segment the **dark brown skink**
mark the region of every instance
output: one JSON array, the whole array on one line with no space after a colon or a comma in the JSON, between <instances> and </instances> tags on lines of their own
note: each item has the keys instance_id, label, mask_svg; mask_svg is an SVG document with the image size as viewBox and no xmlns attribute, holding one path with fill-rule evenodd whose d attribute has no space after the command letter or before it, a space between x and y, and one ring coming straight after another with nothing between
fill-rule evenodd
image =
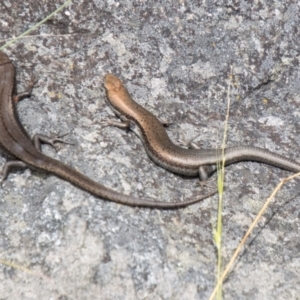
<instances>
[{"instance_id":1,"label":"dark brown skink","mask_svg":"<svg viewBox=\"0 0 300 300\"><path fill-rule=\"evenodd\" d=\"M160 208L172 208L183 207L206 198L214 194L215 192L206 195L199 198L180 202L167 202L155 201L152 199L141 199L119 193L108 188L96 182L72 168L56 160L41 153L40 148L40 143L43 142L51 145L60 140L56 138L52 139L47 137L38 135L33 138L33 143L23 127L19 122L16 110L15 103L22 98L30 94L26 93L16 96L15 93L15 68L7 56L2 52L0 52L0 145L11 155L17 159L6 163L1 171L4 180L12 167L29 167L50 172L71 183L95 195L108 200L132 206Z\"/></svg>"},{"instance_id":2,"label":"dark brown skink","mask_svg":"<svg viewBox=\"0 0 300 300\"><path fill-rule=\"evenodd\" d=\"M114 112L119 116L123 123L118 123L108 119L107 125L112 125L121 128L130 128L142 141L147 153L153 161L162 167L173 172L187 176L195 176L199 175L200 180L206 180L216 169L216 164L221 162L221 155L222 151L217 149L188 149L182 148L174 144L169 138L163 125L154 115L138 104L133 100L119 78L111 74L107 74L105 78L105 87L107 91L107 98ZM300 172L300 163L287 158L264 149L250 146L240 146L225 149L225 164L227 165L241 161L253 161L260 162L293 172Z\"/></svg>"}]
</instances>

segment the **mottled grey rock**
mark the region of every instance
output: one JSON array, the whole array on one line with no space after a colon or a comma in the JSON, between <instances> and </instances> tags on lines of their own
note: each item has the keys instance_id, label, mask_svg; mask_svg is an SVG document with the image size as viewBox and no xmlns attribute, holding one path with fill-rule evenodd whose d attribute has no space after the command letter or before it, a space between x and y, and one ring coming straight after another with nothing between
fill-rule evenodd
<instances>
[{"instance_id":1,"label":"mottled grey rock","mask_svg":"<svg viewBox=\"0 0 300 300\"><path fill-rule=\"evenodd\" d=\"M38 76L39 82L31 98L21 102L18 107L21 122L29 133L68 133L67 139L75 145L62 145L57 153L46 145L43 152L65 162L108 187L137 196L147 196L167 201L186 198L202 193L197 179L189 179L169 173L154 164L147 156L140 141L132 134L113 128L102 129L101 120L113 114L105 103L104 74L111 72L120 77L136 101L164 120L175 122L168 130L173 141L195 139L202 147L215 148L221 144L228 96L228 85L231 79L231 104L227 144L259 146L299 160L300 133L299 4L294 1L120 1L78 0L32 33L4 51L11 57L17 69L18 91L24 90L32 76ZM196 299L208 299L214 287L216 275L216 254L212 236L212 226L216 220L217 196L187 208L167 211L132 208L98 199L60 179L42 172L15 170L0 188L0 281L0 299ZM249 241L224 286L224 299L300 299L299 187L296 181L287 184L270 207ZM226 168L226 191L224 196L223 255L228 261L248 227L279 180L290 173L269 166L248 162L242 162ZM7 1L0 2L0 38L2 42L25 31L59 6L52 1ZM0 165L7 159L1 151ZM4 265L4 261L15 265Z\"/></svg>"}]
</instances>

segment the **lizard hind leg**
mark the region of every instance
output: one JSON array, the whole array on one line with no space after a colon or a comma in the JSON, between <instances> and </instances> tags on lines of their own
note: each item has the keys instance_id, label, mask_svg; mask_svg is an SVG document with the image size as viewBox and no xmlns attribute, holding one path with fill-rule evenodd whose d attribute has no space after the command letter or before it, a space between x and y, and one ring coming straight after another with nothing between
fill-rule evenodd
<instances>
[{"instance_id":1,"label":"lizard hind leg","mask_svg":"<svg viewBox=\"0 0 300 300\"><path fill-rule=\"evenodd\" d=\"M19 168L27 168L28 166L27 164L21 161L17 160L13 160L5 163L0 173L2 177L0 181L1 184L8 176L12 168L16 167Z\"/></svg>"},{"instance_id":2,"label":"lizard hind leg","mask_svg":"<svg viewBox=\"0 0 300 300\"><path fill-rule=\"evenodd\" d=\"M43 143L48 144L53 147L56 151L58 150L56 145L54 144L56 143L60 143L69 144L73 145L73 143L68 142L61 139L63 137L67 135L68 133L60 135L53 135L49 137L44 135L36 134L33 137L33 143L37 150L41 151L41 144Z\"/></svg>"},{"instance_id":3,"label":"lizard hind leg","mask_svg":"<svg viewBox=\"0 0 300 300\"><path fill-rule=\"evenodd\" d=\"M210 177L215 172L216 168L214 165L203 165L199 167L199 174L200 184L203 191L204 186L205 187L213 187L208 183L212 181ZM215 187L215 184L214 185Z\"/></svg>"}]
</instances>

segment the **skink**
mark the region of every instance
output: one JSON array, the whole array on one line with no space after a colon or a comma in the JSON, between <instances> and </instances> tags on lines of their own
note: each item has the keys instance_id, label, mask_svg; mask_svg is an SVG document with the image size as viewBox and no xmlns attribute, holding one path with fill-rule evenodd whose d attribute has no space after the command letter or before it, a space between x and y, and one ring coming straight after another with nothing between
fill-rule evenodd
<instances>
[{"instance_id":1,"label":"skink","mask_svg":"<svg viewBox=\"0 0 300 300\"><path fill-rule=\"evenodd\" d=\"M188 149L182 148L176 145L170 140L162 123L151 113L134 101L122 83L120 79L111 74L107 74L105 78L105 86L109 103L116 114L124 122L122 123L109 120L105 124L116 126L122 128L129 128L141 139L148 155L154 162L164 168L173 172L187 176L195 176L199 175L200 180L206 180L216 169L216 164L221 161L221 150L213 149ZM260 162L293 172L300 172L300 163L264 149L250 146L238 146L225 149L225 164L227 165L241 161L253 161Z\"/></svg>"},{"instance_id":2,"label":"skink","mask_svg":"<svg viewBox=\"0 0 300 300\"><path fill-rule=\"evenodd\" d=\"M119 203L134 206L161 208L172 208L183 207L208 197L215 193L215 192L191 200L187 200L180 202L169 202L153 201L153 199L141 199L119 193L108 188L96 182L72 168L56 160L41 153L40 146L40 142L48 143L53 146L55 142L60 140L56 138L52 139L45 136L36 135L32 142L25 130L19 121L17 114L15 103L22 98L30 95L30 93L24 93L20 95L15 95L15 70L13 65L5 53L0 52L0 144L6 152L17 159L6 163L1 171L4 180L12 167L30 167L36 169L47 171L58 176L63 179L99 197Z\"/></svg>"}]
</instances>

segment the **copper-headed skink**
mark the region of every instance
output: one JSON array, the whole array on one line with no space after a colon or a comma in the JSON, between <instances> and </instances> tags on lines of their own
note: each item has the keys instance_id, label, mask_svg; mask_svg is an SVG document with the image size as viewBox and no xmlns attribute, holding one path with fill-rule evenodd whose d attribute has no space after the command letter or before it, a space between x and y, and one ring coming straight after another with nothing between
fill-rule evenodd
<instances>
[{"instance_id":1,"label":"copper-headed skink","mask_svg":"<svg viewBox=\"0 0 300 300\"><path fill-rule=\"evenodd\" d=\"M132 130L142 141L148 155L154 162L164 168L173 172L187 176L195 176L199 175L200 180L206 180L216 169L216 164L222 161L221 150L211 149L186 149L176 145L171 141L167 134L163 123L161 122L151 113L134 101L119 78L111 74L107 74L104 83L106 89L108 102L118 117L123 121L122 123L109 120L105 124L116 126L120 128L127 128ZM264 149L250 146L238 146L225 149L225 164L227 165L241 161L253 161L260 162L293 172L300 172L300 163Z\"/></svg>"},{"instance_id":2,"label":"copper-headed skink","mask_svg":"<svg viewBox=\"0 0 300 300\"><path fill-rule=\"evenodd\" d=\"M19 121L16 109L16 102L22 98L31 94L29 93L24 93L20 95L15 95L15 68L5 53L0 52L0 144L6 152L18 160L9 161L5 164L2 170L3 179L5 179L12 167L30 167L36 169L47 171L58 176L63 179L101 198L107 199L119 203L134 206L160 208L172 208L183 207L201 200L216 193L214 192L191 200L187 200L180 202L168 202L156 201L152 199L145 199L135 198L131 196L122 194L112 190L96 182L67 165L41 153L40 149L41 141L52 145L60 139L56 138L52 139L45 136L36 135L32 142L27 133Z\"/></svg>"}]
</instances>

